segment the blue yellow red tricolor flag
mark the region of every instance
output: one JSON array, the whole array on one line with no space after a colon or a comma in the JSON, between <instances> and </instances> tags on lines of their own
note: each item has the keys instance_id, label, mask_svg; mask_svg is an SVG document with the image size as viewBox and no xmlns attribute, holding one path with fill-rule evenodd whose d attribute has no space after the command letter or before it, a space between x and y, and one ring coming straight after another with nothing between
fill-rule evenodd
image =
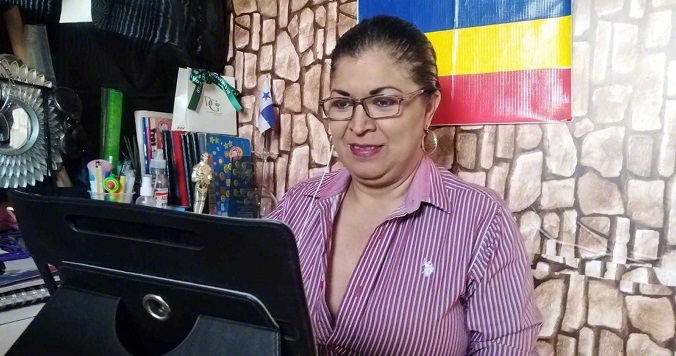
<instances>
[{"instance_id":1,"label":"blue yellow red tricolor flag","mask_svg":"<svg viewBox=\"0 0 676 356\"><path fill-rule=\"evenodd\" d=\"M413 23L427 35L436 50L442 96L442 102L433 121L434 125L453 125L569 121L571 117L571 63L572 39L571 0L359 0L359 19L381 14L395 15Z\"/></svg>"}]
</instances>

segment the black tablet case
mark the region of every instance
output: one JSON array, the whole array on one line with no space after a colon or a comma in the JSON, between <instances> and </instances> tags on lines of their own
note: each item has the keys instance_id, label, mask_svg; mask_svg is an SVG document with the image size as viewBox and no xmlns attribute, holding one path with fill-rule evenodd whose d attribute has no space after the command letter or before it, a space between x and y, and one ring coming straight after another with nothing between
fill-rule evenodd
<instances>
[{"instance_id":1,"label":"black tablet case","mask_svg":"<svg viewBox=\"0 0 676 356\"><path fill-rule=\"evenodd\" d=\"M53 295L8 354L81 354L251 354L314 355L315 350L302 283L297 250L292 232L285 224L269 220L231 218L180 212L134 205L85 199L44 196L11 191L10 197L28 247ZM141 299L148 294L161 296L171 308L170 319L163 321L154 320L144 309ZM56 286L47 267L48 263L57 266L62 282L61 287Z\"/></svg>"}]
</instances>

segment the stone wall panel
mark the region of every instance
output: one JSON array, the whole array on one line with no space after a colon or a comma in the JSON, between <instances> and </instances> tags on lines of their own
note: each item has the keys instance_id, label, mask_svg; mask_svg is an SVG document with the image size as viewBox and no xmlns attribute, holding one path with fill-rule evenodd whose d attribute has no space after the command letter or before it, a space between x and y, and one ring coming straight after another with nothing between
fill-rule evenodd
<instances>
[{"instance_id":1,"label":"stone wall panel","mask_svg":"<svg viewBox=\"0 0 676 356\"><path fill-rule=\"evenodd\" d=\"M511 175L507 192L508 205L511 211L520 211L532 205L541 194L541 178L543 166L543 155L541 151L523 154L516 158Z\"/></svg>"},{"instance_id":2,"label":"stone wall panel","mask_svg":"<svg viewBox=\"0 0 676 356\"><path fill-rule=\"evenodd\" d=\"M610 283L606 281L589 281L588 302L589 307L588 318L588 324L594 326L603 326L615 331L622 330L626 322L626 318L624 300L619 290Z\"/></svg>"},{"instance_id":3,"label":"stone wall panel","mask_svg":"<svg viewBox=\"0 0 676 356\"><path fill-rule=\"evenodd\" d=\"M569 279L569 283L568 292L566 298L566 313L563 318L561 330L569 333L573 333L581 329L586 322L587 316L587 299L585 294L586 290L586 282L583 276L571 276Z\"/></svg>"},{"instance_id":4,"label":"stone wall panel","mask_svg":"<svg viewBox=\"0 0 676 356\"><path fill-rule=\"evenodd\" d=\"M517 125L516 130L516 143L518 147L524 150L530 150L536 148L540 144L543 135L543 131L541 125L533 124L524 124L522 125ZM491 127L495 130L494 126L486 126L485 130Z\"/></svg>"},{"instance_id":5,"label":"stone wall panel","mask_svg":"<svg viewBox=\"0 0 676 356\"><path fill-rule=\"evenodd\" d=\"M587 114L589 105L589 94L590 87L589 83L590 73L590 58L591 48L588 42L574 42L573 47L572 76L581 80L572 81L572 116L582 116Z\"/></svg>"},{"instance_id":6,"label":"stone wall panel","mask_svg":"<svg viewBox=\"0 0 676 356\"><path fill-rule=\"evenodd\" d=\"M631 123L632 129L639 131L652 131L662 129L662 120L660 115L664 99L664 89L666 65L666 55L663 53L657 53L648 55L640 59L637 67L631 103L633 109Z\"/></svg>"},{"instance_id":7,"label":"stone wall panel","mask_svg":"<svg viewBox=\"0 0 676 356\"><path fill-rule=\"evenodd\" d=\"M619 187L614 183L608 180L602 178L597 174L593 172L589 172L578 179L577 200L580 205L581 211L586 215L597 213L600 214L612 215L623 214L625 211Z\"/></svg>"},{"instance_id":8,"label":"stone wall panel","mask_svg":"<svg viewBox=\"0 0 676 356\"><path fill-rule=\"evenodd\" d=\"M545 138L545 162L548 172L555 175L566 177L572 176L575 172L577 164L577 150L567 124L561 123L559 124L550 124L544 126Z\"/></svg>"},{"instance_id":9,"label":"stone wall panel","mask_svg":"<svg viewBox=\"0 0 676 356\"><path fill-rule=\"evenodd\" d=\"M501 161L490 169L487 175L487 186L492 189L498 193L500 197L504 198L505 192L506 183L509 171L509 165Z\"/></svg>"},{"instance_id":10,"label":"stone wall panel","mask_svg":"<svg viewBox=\"0 0 676 356\"><path fill-rule=\"evenodd\" d=\"M599 340L599 355L620 355L624 354L624 343L622 339L616 334L610 331L606 330L601 330Z\"/></svg>"},{"instance_id":11,"label":"stone wall panel","mask_svg":"<svg viewBox=\"0 0 676 356\"><path fill-rule=\"evenodd\" d=\"M535 289L535 298L544 318L543 325L539 335L540 338L550 338L554 337L562 318L563 300L566 288L564 279L553 279L543 283Z\"/></svg>"},{"instance_id":12,"label":"stone wall panel","mask_svg":"<svg viewBox=\"0 0 676 356\"><path fill-rule=\"evenodd\" d=\"M463 167L471 170L475 168L476 163L477 149L477 145L478 139L476 135L472 133L461 133L456 136L456 150L457 154L456 159L458 164Z\"/></svg>"},{"instance_id":13,"label":"stone wall panel","mask_svg":"<svg viewBox=\"0 0 676 356\"><path fill-rule=\"evenodd\" d=\"M627 183L627 212L631 219L637 222L642 223L650 227L658 228L663 226L664 222L664 198L665 186L664 182L660 180L656 181L647 181L630 179Z\"/></svg>"}]
</instances>

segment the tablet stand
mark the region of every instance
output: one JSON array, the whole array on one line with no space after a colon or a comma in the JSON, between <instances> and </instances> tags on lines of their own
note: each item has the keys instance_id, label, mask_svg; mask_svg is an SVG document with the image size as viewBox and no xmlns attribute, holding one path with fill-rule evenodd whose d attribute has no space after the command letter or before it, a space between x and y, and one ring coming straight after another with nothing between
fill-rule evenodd
<instances>
[{"instance_id":1,"label":"tablet stand","mask_svg":"<svg viewBox=\"0 0 676 356\"><path fill-rule=\"evenodd\" d=\"M246 355L312 355L316 353L308 316L294 237L287 226L273 221L216 217L119 203L72 198L48 197L12 191L10 196L28 248L46 280L52 280L52 297L9 351L8 355L40 354L175 355L209 354ZM47 264L55 265L59 272L62 286L56 287Z\"/></svg>"}]
</instances>

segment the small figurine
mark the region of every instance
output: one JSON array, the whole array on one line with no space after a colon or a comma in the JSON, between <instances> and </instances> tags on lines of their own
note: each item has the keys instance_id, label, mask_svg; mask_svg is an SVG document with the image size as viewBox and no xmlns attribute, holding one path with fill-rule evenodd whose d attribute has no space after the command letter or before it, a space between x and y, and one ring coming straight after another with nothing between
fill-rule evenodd
<instances>
[{"instance_id":1,"label":"small figurine","mask_svg":"<svg viewBox=\"0 0 676 356\"><path fill-rule=\"evenodd\" d=\"M202 213L205 205L208 189L213 179L213 168L208 164L209 157L209 153L202 153L201 157L201 161L192 168L191 181L195 183L194 203L193 212L196 213Z\"/></svg>"}]
</instances>

